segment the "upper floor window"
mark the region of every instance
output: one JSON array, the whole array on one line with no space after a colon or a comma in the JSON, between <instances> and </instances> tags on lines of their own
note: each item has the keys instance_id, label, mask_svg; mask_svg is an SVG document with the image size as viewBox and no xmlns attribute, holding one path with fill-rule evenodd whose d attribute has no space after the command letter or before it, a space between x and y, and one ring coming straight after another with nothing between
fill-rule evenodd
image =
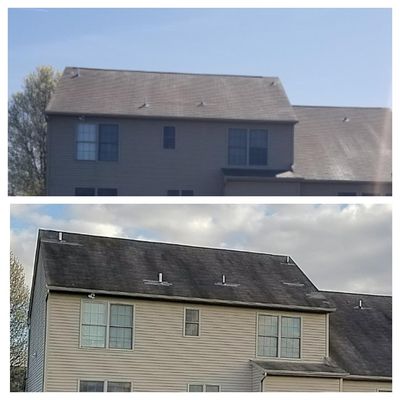
<instances>
[{"instance_id":1,"label":"upper floor window","mask_svg":"<svg viewBox=\"0 0 400 400\"><path fill-rule=\"evenodd\" d=\"M100 124L98 125L94 124L82 123L78 125L77 142L77 160L90 160L113 161L118 161L118 146L119 136L118 125L114 124Z\"/></svg>"},{"instance_id":2,"label":"upper floor window","mask_svg":"<svg viewBox=\"0 0 400 400\"><path fill-rule=\"evenodd\" d=\"M194 195L194 191L192 190L187 190L169 189L171 190L167 190L167 196L192 196Z\"/></svg>"},{"instance_id":3,"label":"upper floor window","mask_svg":"<svg viewBox=\"0 0 400 400\"><path fill-rule=\"evenodd\" d=\"M266 129L252 129L232 128L229 129L228 148L228 165L247 166L265 166L268 162L268 134Z\"/></svg>"},{"instance_id":4,"label":"upper floor window","mask_svg":"<svg viewBox=\"0 0 400 400\"><path fill-rule=\"evenodd\" d=\"M200 310L198 309L194 309L186 308L185 311L185 318L184 335L187 336L199 336L200 334Z\"/></svg>"},{"instance_id":5,"label":"upper floor window","mask_svg":"<svg viewBox=\"0 0 400 400\"><path fill-rule=\"evenodd\" d=\"M133 306L122 304L108 304L104 302L93 302L83 301L82 306L81 331L81 345L84 347L91 347L129 349L133 349Z\"/></svg>"},{"instance_id":6,"label":"upper floor window","mask_svg":"<svg viewBox=\"0 0 400 400\"><path fill-rule=\"evenodd\" d=\"M166 149L175 149L175 127L171 126L165 126L163 129L163 148Z\"/></svg>"},{"instance_id":7,"label":"upper floor window","mask_svg":"<svg viewBox=\"0 0 400 400\"><path fill-rule=\"evenodd\" d=\"M300 358L301 324L301 319L298 317L292 317L258 314L258 321L257 344L257 355L263 357L297 358Z\"/></svg>"},{"instance_id":8,"label":"upper floor window","mask_svg":"<svg viewBox=\"0 0 400 400\"><path fill-rule=\"evenodd\" d=\"M188 391L191 392L220 392L220 387L219 385L205 384L189 384L188 387Z\"/></svg>"},{"instance_id":9,"label":"upper floor window","mask_svg":"<svg viewBox=\"0 0 400 400\"><path fill-rule=\"evenodd\" d=\"M80 380L79 385L79 392L131 392L131 382L124 382L102 381L96 381Z\"/></svg>"}]
</instances>

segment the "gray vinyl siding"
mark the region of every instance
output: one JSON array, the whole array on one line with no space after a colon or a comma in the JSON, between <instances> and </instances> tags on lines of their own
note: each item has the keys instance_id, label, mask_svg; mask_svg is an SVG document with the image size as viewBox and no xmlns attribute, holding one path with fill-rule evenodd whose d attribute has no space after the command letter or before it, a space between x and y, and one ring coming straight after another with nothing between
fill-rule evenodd
<instances>
[{"instance_id":1,"label":"gray vinyl siding","mask_svg":"<svg viewBox=\"0 0 400 400\"><path fill-rule=\"evenodd\" d=\"M46 287L41 253L40 253L38 261L33 293L32 308L30 319L29 340L28 367L26 390L31 392L38 391L43 391L44 372L45 352L46 322L46 305L47 291Z\"/></svg>"},{"instance_id":2,"label":"gray vinyl siding","mask_svg":"<svg viewBox=\"0 0 400 400\"><path fill-rule=\"evenodd\" d=\"M375 392L379 390L392 390L392 382L379 381L359 380L343 379L343 391L350 392Z\"/></svg>"},{"instance_id":3,"label":"gray vinyl siding","mask_svg":"<svg viewBox=\"0 0 400 400\"><path fill-rule=\"evenodd\" d=\"M272 376L268 376L264 381L263 387L263 391L282 392L321 392L323 391L336 392L340 391L340 378L305 377Z\"/></svg>"},{"instance_id":4,"label":"gray vinyl siding","mask_svg":"<svg viewBox=\"0 0 400 400\"><path fill-rule=\"evenodd\" d=\"M223 195L223 177L221 169L228 166L228 128L259 128L268 130L268 169L289 169L293 162L293 124L218 122L174 120L121 119L111 118L86 118L86 123L117 123L119 127L119 161L86 161L76 160L76 132L79 121L77 117L50 116L48 123L48 195L74 195L75 187L116 188L119 195L166 195L168 189L193 190L195 195ZM176 146L174 150L163 148L163 138L162 134L164 126L176 126Z\"/></svg>"},{"instance_id":5,"label":"gray vinyl siding","mask_svg":"<svg viewBox=\"0 0 400 400\"><path fill-rule=\"evenodd\" d=\"M257 313L263 310L249 308L157 301L124 299L123 303L134 304L135 311L134 350L115 350L79 347L81 300L88 297L79 295L55 293L51 292L49 298L46 379L46 391L78 391L78 379L128 380L133 381L133 391L186 391L188 383L203 383L221 385L221 391L251 391L255 389L251 359L256 359L256 331ZM303 323L302 361L322 362L325 355L326 332L325 331L325 314L284 312L285 315L301 316ZM185 307L200 308L201 316L199 337L183 337L183 319ZM122 301L122 299L96 296L96 300ZM271 314L280 314L276 311L267 310Z\"/></svg>"}]
</instances>

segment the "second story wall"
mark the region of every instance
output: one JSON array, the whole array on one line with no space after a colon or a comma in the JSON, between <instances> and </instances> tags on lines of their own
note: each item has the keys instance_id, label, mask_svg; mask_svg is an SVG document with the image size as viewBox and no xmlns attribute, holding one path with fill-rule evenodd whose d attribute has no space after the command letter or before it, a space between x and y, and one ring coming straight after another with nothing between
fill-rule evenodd
<instances>
[{"instance_id":1,"label":"second story wall","mask_svg":"<svg viewBox=\"0 0 400 400\"><path fill-rule=\"evenodd\" d=\"M187 391L188 384L206 384L219 385L221 391L251 391L258 386L252 382L252 367L249 359L263 359L256 356L257 338L257 316L261 314L301 317L301 361L322 362L326 354L326 314L289 312L237 307L191 304L161 301L138 300L96 296L95 301L100 302L122 303L134 306L134 345L132 350L80 347L80 341L82 301L91 301L84 295L50 293L47 344L48 349L45 391L78 391L79 380L111 380L132 382L134 391ZM187 307L200 310L200 336L184 336L184 314Z\"/></svg>"},{"instance_id":2,"label":"second story wall","mask_svg":"<svg viewBox=\"0 0 400 400\"><path fill-rule=\"evenodd\" d=\"M221 169L229 166L228 157L228 132L230 128L259 129L267 130L268 150L268 159L265 168L272 169L289 169L293 162L293 124L218 122L171 120L122 119L109 118L86 118L84 122L76 117L49 116L48 125L48 195L74 195L77 187L94 188L97 192L98 188L117 189L119 195L166 195L168 190L193 190L193 195L223 195L223 177ZM117 124L119 130L118 161L99 161L77 160L77 132L79 123L102 124ZM175 127L175 149L163 149L163 129L166 125Z\"/></svg>"}]
</instances>

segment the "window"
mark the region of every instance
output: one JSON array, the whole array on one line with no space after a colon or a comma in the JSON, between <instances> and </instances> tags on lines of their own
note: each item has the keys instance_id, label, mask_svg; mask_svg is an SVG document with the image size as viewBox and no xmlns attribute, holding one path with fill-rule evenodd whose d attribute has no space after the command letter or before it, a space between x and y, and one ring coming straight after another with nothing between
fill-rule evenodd
<instances>
[{"instance_id":1,"label":"window","mask_svg":"<svg viewBox=\"0 0 400 400\"><path fill-rule=\"evenodd\" d=\"M167 190L167 196L192 196L194 195L194 191L192 190L180 190L175 189L171 190Z\"/></svg>"},{"instance_id":2,"label":"window","mask_svg":"<svg viewBox=\"0 0 400 400\"><path fill-rule=\"evenodd\" d=\"M108 381L107 384L107 392L131 392L131 383L129 382L114 382Z\"/></svg>"},{"instance_id":3,"label":"window","mask_svg":"<svg viewBox=\"0 0 400 400\"><path fill-rule=\"evenodd\" d=\"M267 165L268 159L268 134L266 129L247 129L229 128L228 147L228 165L247 166L263 166Z\"/></svg>"},{"instance_id":4,"label":"window","mask_svg":"<svg viewBox=\"0 0 400 400\"><path fill-rule=\"evenodd\" d=\"M259 315L258 322L258 355L262 356L271 357L278 357L278 316Z\"/></svg>"},{"instance_id":5,"label":"window","mask_svg":"<svg viewBox=\"0 0 400 400\"><path fill-rule=\"evenodd\" d=\"M101 381L91 381L81 380L79 383L79 391L82 392L131 392L131 382L123 382Z\"/></svg>"},{"instance_id":6,"label":"window","mask_svg":"<svg viewBox=\"0 0 400 400\"><path fill-rule=\"evenodd\" d=\"M286 358L300 358L300 318L282 317L281 320L281 357Z\"/></svg>"},{"instance_id":7,"label":"window","mask_svg":"<svg viewBox=\"0 0 400 400\"><path fill-rule=\"evenodd\" d=\"M220 392L220 387L219 385L199 384L189 384L188 387L188 391L191 392Z\"/></svg>"},{"instance_id":8,"label":"window","mask_svg":"<svg viewBox=\"0 0 400 400\"><path fill-rule=\"evenodd\" d=\"M175 127L169 126L165 126L163 129L163 145L164 149L175 149Z\"/></svg>"},{"instance_id":9,"label":"window","mask_svg":"<svg viewBox=\"0 0 400 400\"><path fill-rule=\"evenodd\" d=\"M133 306L122 304L109 304L105 302L96 302L82 301L81 334L81 347L88 347L110 348L119 349L133 349Z\"/></svg>"},{"instance_id":10,"label":"window","mask_svg":"<svg viewBox=\"0 0 400 400\"><path fill-rule=\"evenodd\" d=\"M111 348L132 349L132 318L133 314L132 310L132 306L128 305L118 305L112 304L110 307L110 324L109 343L109 347Z\"/></svg>"},{"instance_id":11,"label":"window","mask_svg":"<svg viewBox=\"0 0 400 400\"><path fill-rule=\"evenodd\" d=\"M200 332L199 330L200 326L200 311L197 309L191 309L187 308L186 310L185 308L185 320L184 335L187 336L199 336Z\"/></svg>"},{"instance_id":12,"label":"window","mask_svg":"<svg viewBox=\"0 0 400 400\"><path fill-rule=\"evenodd\" d=\"M77 145L77 160L96 160L96 152L97 148L96 139L96 125L92 124L78 124Z\"/></svg>"},{"instance_id":13,"label":"window","mask_svg":"<svg viewBox=\"0 0 400 400\"><path fill-rule=\"evenodd\" d=\"M103 392L104 390L104 382L102 381L80 381L79 387L79 391L82 392Z\"/></svg>"},{"instance_id":14,"label":"window","mask_svg":"<svg viewBox=\"0 0 400 400\"><path fill-rule=\"evenodd\" d=\"M99 124L99 160L106 161L118 161L118 125L112 124Z\"/></svg>"},{"instance_id":15,"label":"window","mask_svg":"<svg viewBox=\"0 0 400 400\"><path fill-rule=\"evenodd\" d=\"M117 189L113 188L98 188L97 191L97 195L100 196L117 196L118 194L118 193Z\"/></svg>"},{"instance_id":16,"label":"window","mask_svg":"<svg viewBox=\"0 0 400 400\"><path fill-rule=\"evenodd\" d=\"M257 346L257 356L265 357L286 358L300 358L301 324L301 318L299 317L276 316L259 314L258 319Z\"/></svg>"},{"instance_id":17,"label":"window","mask_svg":"<svg viewBox=\"0 0 400 400\"><path fill-rule=\"evenodd\" d=\"M357 193L355 192L338 192L337 195L340 196L357 196Z\"/></svg>"},{"instance_id":18,"label":"window","mask_svg":"<svg viewBox=\"0 0 400 400\"><path fill-rule=\"evenodd\" d=\"M94 196L95 194L95 188L85 187L78 187L76 188L75 189L75 196Z\"/></svg>"}]
</instances>

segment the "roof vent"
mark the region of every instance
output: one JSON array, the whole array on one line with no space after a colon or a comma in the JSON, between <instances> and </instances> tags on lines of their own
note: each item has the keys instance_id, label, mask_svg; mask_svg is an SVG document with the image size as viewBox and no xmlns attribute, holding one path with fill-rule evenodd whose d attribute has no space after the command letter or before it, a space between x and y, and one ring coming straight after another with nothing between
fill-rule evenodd
<instances>
[{"instance_id":1,"label":"roof vent","mask_svg":"<svg viewBox=\"0 0 400 400\"><path fill-rule=\"evenodd\" d=\"M273 80L270 84L270 86L275 86L279 83L278 82L274 80L274 82Z\"/></svg>"},{"instance_id":2,"label":"roof vent","mask_svg":"<svg viewBox=\"0 0 400 400\"><path fill-rule=\"evenodd\" d=\"M139 109L146 108L150 107L149 106L149 104L145 101L140 107L139 105Z\"/></svg>"},{"instance_id":3,"label":"roof vent","mask_svg":"<svg viewBox=\"0 0 400 400\"><path fill-rule=\"evenodd\" d=\"M224 275L222 275L222 284L226 284L226 276Z\"/></svg>"},{"instance_id":4,"label":"roof vent","mask_svg":"<svg viewBox=\"0 0 400 400\"><path fill-rule=\"evenodd\" d=\"M363 300L361 299L359 299L358 307L359 309L363 309L364 308L363 305Z\"/></svg>"},{"instance_id":5,"label":"roof vent","mask_svg":"<svg viewBox=\"0 0 400 400\"><path fill-rule=\"evenodd\" d=\"M62 232L58 232L58 239L59 241L63 241L63 233Z\"/></svg>"},{"instance_id":6,"label":"roof vent","mask_svg":"<svg viewBox=\"0 0 400 400\"><path fill-rule=\"evenodd\" d=\"M284 260L280 262L282 263L280 264L293 265L294 265L294 263L290 256L284 256Z\"/></svg>"},{"instance_id":7,"label":"roof vent","mask_svg":"<svg viewBox=\"0 0 400 400\"><path fill-rule=\"evenodd\" d=\"M143 280L144 284L162 286L170 286L173 284L168 282L167 282L163 280L163 274L164 273L160 272L158 274L158 279L156 280Z\"/></svg>"},{"instance_id":8,"label":"roof vent","mask_svg":"<svg viewBox=\"0 0 400 400\"><path fill-rule=\"evenodd\" d=\"M225 276L223 273L221 282L214 283L216 284L214 285L229 287L237 287L241 285L239 284L231 283L227 283L226 280L226 274Z\"/></svg>"},{"instance_id":9,"label":"roof vent","mask_svg":"<svg viewBox=\"0 0 400 400\"><path fill-rule=\"evenodd\" d=\"M349 117L345 116L342 121L345 122L349 122L350 121Z\"/></svg>"},{"instance_id":10,"label":"roof vent","mask_svg":"<svg viewBox=\"0 0 400 400\"><path fill-rule=\"evenodd\" d=\"M158 274L158 282L161 283L163 282L163 275L160 271Z\"/></svg>"},{"instance_id":11,"label":"roof vent","mask_svg":"<svg viewBox=\"0 0 400 400\"><path fill-rule=\"evenodd\" d=\"M205 101L202 100L198 105L200 107L204 107L206 105Z\"/></svg>"},{"instance_id":12,"label":"roof vent","mask_svg":"<svg viewBox=\"0 0 400 400\"><path fill-rule=\"evenodd\" d=\"M77 78L80 77L80 72L79 68L75 68L73 72L71 74L71 79Z\"/></svg>"}]
</instances>

